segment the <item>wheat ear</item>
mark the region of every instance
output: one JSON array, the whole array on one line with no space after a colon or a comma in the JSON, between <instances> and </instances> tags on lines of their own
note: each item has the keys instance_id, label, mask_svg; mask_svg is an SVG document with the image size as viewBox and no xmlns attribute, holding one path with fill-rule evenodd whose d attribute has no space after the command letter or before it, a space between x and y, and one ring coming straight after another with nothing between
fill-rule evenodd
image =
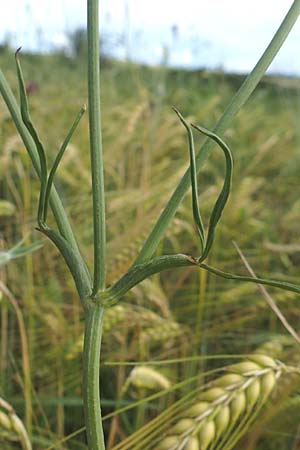
<instances>
[{"instance_id":1,"label":"wheat ear","mask_svg":"<svg viewBox=\"0 0 300 450\"><path fill-rule=\"evenodd\" d=\"M249 356L246 361L225 367L226 374L218 378L211 383L208 389L200 394L195 402L178 416L175 423L161 440L155 443L155 450L230 450L245 432L269 397L282 374L297 370L286 366L282 363L265 355L255 354Z\"/></svg>"}]
</instances>

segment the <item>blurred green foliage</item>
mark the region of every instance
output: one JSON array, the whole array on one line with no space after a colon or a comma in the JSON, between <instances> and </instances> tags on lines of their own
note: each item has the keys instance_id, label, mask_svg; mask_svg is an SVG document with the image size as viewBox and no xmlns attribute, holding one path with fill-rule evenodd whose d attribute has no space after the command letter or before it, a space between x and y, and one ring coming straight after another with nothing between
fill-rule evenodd
<instances>
[{"instance_id":1,"label":"blurred green foliage","mask_svg":"<svg viewBox=\"0 0 300 450\"><path fill-rule=\"evenodd\" d=\"M255 286L239 285L212 277L188 268L152 277L126 296L124 310L112 309L105 328L103 357L102 392L104 416L126 406L132 406L128 411L106 419L104 423L109 449L122 440L198 384L195 380L152 402L142 402L135 408L136 398L122 391L132 368L121 364L110 367L109 362L153 362L178 358L178 362L154 367L174 384L228 363L217 355L246 354L266 342L280 342L280 359L298 364L296 347ZM185 133L171 107L175 105L192 121L211 129L244 77L216 72L172 70L162 67L152 68L105 59L102 64L102 106L108 229L109 282L116 280L131 263L154 221L188 164L188 151ZM296 283L299 278L299 223L300 217L299 184L300 163L299 142L300 80L266 77L224 136L233 151L235 167L232 194L217 236L210 263L225 270L246 273L231 241L236 240L257 274L288 279ZM72 281L54 247L48 241L42 249L1 267L1 278L17 300L26 325L31 382L32 422L32 441L35 449L86 449L84 433L80 432L63 443L54 444L82 427L81 380L81 355L83 315ZM79 35L74 57L61 54L23 55L22 62L33 117L50 159L54 157L77 112L87 100L83 37ZM34 230L39 184L5 105L0 102L0 202L11 205L9 214L2 213L0 251L23 239L28 246L41 237ZM56 175L56 185L63 198L86 260L91 264L92 230L87 118L83 118ZM260 421L265 426L256 426L236 449L249 450L297 449L297 423L294 419L299 412L299 382L295 378L275 396L273 410L266 408ZM1 298L0 395L12 404L20 417L24 417L24 356L15 312L4 293ZM191 199L189 194L182 204L159 250L166 252L185 252L196 256L199 251L197 237L192 225ZM215 151L199 174L199 199L205 219L223 182L224 161ZM296 295L269 289L274 299L290 323L297 329L299 320L299 300ZM0 54L0 65L17 93L17 84L13 53L6 47ZM1 448L10 449L17 448L14 442L9 443L0 429ZM118 324L118 331L109 325L109 320ZM198 147L202 138L197 136Z\"/></svg>"}]
</instances>

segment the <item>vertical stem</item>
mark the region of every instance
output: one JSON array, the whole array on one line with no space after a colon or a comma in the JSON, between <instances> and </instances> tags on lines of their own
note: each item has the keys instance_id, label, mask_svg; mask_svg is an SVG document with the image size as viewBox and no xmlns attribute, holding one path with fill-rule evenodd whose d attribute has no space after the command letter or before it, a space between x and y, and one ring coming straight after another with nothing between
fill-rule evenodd
<instances>
[{"instance_id":1,"label":"vertical stem","mask_svg":"<svg viewBox=\"0 0 300 450\"><path fill-rule=\"evenodd\" d=\"M94 240L94 275L93 294L100 290L104 290L105 286L106 263L105 265L106 251L105 207L104 186L104 180L102 150L101 121L100 104L100 80L99 51L99 4L98 0L87 0L88 12L87 26L88 40L88 89L89 111L90 143L91 164L92 178L93 206Z\"/></svg>"},{"instance_id":2,"label":"vertical stem","mask_svg":"<svg viewBox=\"0 0 300 450\"><path fill-rule=\"evenodd\" d=\"M97 304L95 304L86 311L84 344L83 367L83 396L85 413L85 417L88 445L88 450L105 450L104 436L103 433L100 400L100 382L99 378L100 374L100 355L103 319L104 313L104 308Z\"/></svg>"},{"instance_id":3,"label":"vertical stem","mask_svg":"<svg viewBox=\"0 0 300 450\"><path fill-rule=\"evenodd\" d=\"M90 145L93 203L94 245L94 274L93 293L105 289L106 259L105 199L101 127L100 98L99 33L99 0L87 0L87 8L88 16L87 23L88 45L88 88L89 110ZM100 354L104 309L101 305L94 303L86 311L83 367L83 392L88 445L89 450L105 450L104 438L102 424L100 398Z\"/></svg>"}]
</instances>

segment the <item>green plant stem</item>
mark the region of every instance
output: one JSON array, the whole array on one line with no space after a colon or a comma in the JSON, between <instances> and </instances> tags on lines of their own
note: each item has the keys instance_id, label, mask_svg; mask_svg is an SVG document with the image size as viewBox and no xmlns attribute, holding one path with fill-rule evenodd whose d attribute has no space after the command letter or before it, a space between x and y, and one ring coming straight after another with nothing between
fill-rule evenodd
<instances>
[{"instance_id":1,"label":"green plant stem","mask_svg":"<svg viewBox=\"0 0 300 450\"><path fill-rule=\"evenodd\" d=\"M256 277L251 277L229 273L200 262L198 258L183 254L174 254L155 257L143 263L133 266L114 284L105 291L98 294L98 302L104 306L108 307L116 303L132 288L150 276L169 269L192 266L205 270L217 276L231 280L234 280L244 282L248 282L270 286L300 294L300 285L296 285L282 280L278 280Z\"/></svg>"},{"instance_id":2,"label":"green plant stem","mask_svg":"<svg viewBox=\"0 0 300 450\"><path fill-rule=\"evenodd\" d=\"M93 293L105 289L106 261L106 242L105 209L104 175L102 151L101 121L100 102L100 84L99 43L99 4L98 0L88 0L87 4L88 8L87 30L88 36L88 85L90 144L91 165L92 177L93 209L94 237L94 276Z\"/></svg>"},{"instance_id":3,"label":"green plant stem","mask_svg":"<svg viewBox=\"0 0 300 450\"><path fill-rule=\"evenodd\" d=\"M290 9L269 45L252 71L248 76L224 112L213 131L218 134L222 134L230 124L237 113L246 102L263 76L281 47L300 14L300 0L295 0ZM139 264L149 259L153 255L167 228L174 216L183 198L190 186L190 169L188 169L181 180L155 225L145 243L134 264ZM206 140L203 146L196 157L197 172L201 168L208 156L213 145L210 141Z\"/></svg>"},{"instance_id":4,"label":"green plant stem","mask_svg":"<svg viewBox=\"0 0 300 450\"><path fill-rule=\"evenodd\" d=\"M16 100L1 70L0 71L0 91L20 135L27 150L35 170L39 177L41 174L38 153L34 142L22 120L20 110ZM50 205L52 210L59 230L63 237L69 242L73 249L81 260L84 267L85 268L84 281L86 287L85 290L87 292L91 291L91 282L89 273L81 255L74 235L64 208L58 194L54 186L51 188Z\"/></svg>"},{"instance_id":5,"label":"green plant stem","mask_svg":"<svg viewBox=\"0 0 300 450\"><path fill-rule=\"evenodd\" d=\"M89 450L105 450L100 403L100 382L99 378L100 374L100 355L103 319L104 313L104 308L98 304L94 304L86 311L83 362L83 395L88 446Z\"/></svg>"},{"instance_id":6,"label":"green plant stem","mask_svg":"<svg viewBox=\"0 0 300 450\"><path fill-rule=\"evenodd\" d=\"M93 294L105 290L106 264L106 241L104 177L102 147L100 101L99 28L99 5L98 0L87 0L87 23L88 45L88 99L90 139L90 148L92 183L93 205L94 247L94 271ZM100 354L104 308L98 303L91 302L86 311L83 367L83 392L86 430L89 450L105 450L101 413L100 394Z\"/></svg>"}]
</instances>

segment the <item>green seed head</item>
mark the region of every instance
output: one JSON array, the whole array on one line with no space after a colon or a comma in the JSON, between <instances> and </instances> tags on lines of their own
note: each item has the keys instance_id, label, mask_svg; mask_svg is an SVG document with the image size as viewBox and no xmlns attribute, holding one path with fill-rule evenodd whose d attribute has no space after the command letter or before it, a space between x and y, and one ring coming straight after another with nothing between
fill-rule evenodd
<instances>
[{"instance_id":1,"label":"green seed head","mask_svg":"<svg viewBox=\"0 0 300 450\"><path fill-rule=\"evenodd\" d=\"M275 386L276 382L276 377L274 371L270 371L261 377L261 382L260 380L261 386L261 393L263 397L263 399L266 399L271 393Z\"/></svg>"},{"instance_id":2,"label":"green seed head","mask_svg":"<svg viewBox=\"0 0 300 450\"><path fill-rule=\"evenodd\" d=\"M184 450L201 450L200 447L198 440L196 437L190 437L184 448Z\"/></svg>"},{"instance_id":3,"label":"green seed head","mask_svg":"<svg viewBox=\"0 0 300 450\"><path fill-rule=\"evenodd\" d=\"M252 354L254 355L249 355L249 360L258 364L263 367L277 368L277 364L276 363L273 359L268 356L260 354Z\"/></svg>"},{"instance_id":4,"label":"green seed head","mask_svg":"<svg viewBox=\"0 0 300 450\"><path fill-rule=\"evenodd\" d=\"M254 378L252 382L246 390L247 406L248 410L252 409L255 404L259 399L261 388L260 384L260 380Z\"/></svg>"},{"instance_id":5,"label":"green seed head","mask_svg":"<svg viewBox=\"0 0 300 450\"><path fill-rule=\"evenodd\" d=\"M238 374L245 375L250 372L250 373L259 371L261 370L261 366L260 366L254 362L250 361L247 361L235 364L234 364L228 367L227 370L230 372L236 373Z\"/></svg>"},{"instance_id":6,"label":"green seed head","mask_svg":"<svg viewBox=\"0 0 300 450\"><path fill-rule=\"evenodd\" d=\"M270 357L258 354L248 356L249 360L226 367L227 373L211 382L208 389L200 392L192 405L181 412L173 426L157 448L159 450L212 450L216 444L218 448L225 440L230 431L243 424L245 420L254 417L258 409L270 395L276 384L277 379L281 374L282 366Z\"/></svg>"},{"instance_id":7,"label":"green seed head","mask_svg":"<svg viewBox=\"0 0 300 450\"><path fill-rule=\"evenodd\" d=\"M3 413L5 412L0 411L0 427L6 430L8 430L12 429L12 424L10 419L7 414Z\"/></svg>"},{"instance_id":8,"label":"green seed head","mask_svg":"<svg viewBox=\"0 0 300 450\"><path fill-rule=\"evenodd\" d=\"M235 423L246 408L246 396L245 394L242 390L241 392L237 392L236 394L230 403L230 407L231 423L233 424Z\"/></svg>"},{"instance_id":9,"label":"green seed head","mask_svg":"<svg viewBox=\"0 0 300 450\"><path fill-rule=\"evenodd\" d=\"M213 385L229 390L244 382L245 380L243 376L236 373L230 373L232 374L227 374L219 378L213 382Z\"/></svg>"},{"instance_id":10,"label":"green seed head","mask_svg":"<svg viewBox=\"0 0 300 450\"><path fill-rule=\"evenodd\" d=\"M219 399L225 395L229 394L222 388L215 387L208 390L200 395L199 399L202 400L209 402L212 402Z\"/></svg>"},{"instance_id":11,"label":"green seed head","mask_svg":"<svg viewBox=\"0 0 300 450\"><path fill-rule=\"evenodd\" d=\"M192 418L198 417L200 416L210 409L211 406L210 403L206 402L200 402L190 407L185 413L186 416Z\"/></svg>"},{"instance_id":12,"label":"green seed head","mask_svg":"<svg viewBox=\"0 0 300 450\"><path fill-rule=\"evenodd\" d=\"M222 406L217 414L214 419L215 424L216 428L216 436L218 437L225 431L228 426L230 419L230 410L229 406L225 405L226 406Z\"/></svg>"},{"instance_id":13,"label":"green seed head","mask_svg":"<svg viewBox=\"0 0 300 450\"><path fill-rule=\"evenodd\" d=\"M170 386L170 381L164 376L157 371L151 368L143 366L139 366L134 368L130 374L128 380L132 386L139 390L142 389L151 390L158 391L156 390L168 389Z\"/></svg>"},{"instance_id":14,"label":"green seed head","mask_svg":"<svg viewBox=\"0 0 300 450\"><path fill-rule=\"evenodd\" d=\"M11 416L11 421L12 427L16 433L22 435L24 430L24 425L23 423L15 413L14 412Z\"/></svg>"},{"instance_id":15,"label":"green seed head","mask_svg":"<svg viewBox=\"0 0 300 450\"><path fill-rule=\"evenodd\" d=\"M206 450L209 446L215 437L216 433L216 427L214 422L212 421L206 421L208 422L204 423L199 432L198 437L200 445L201 450Z\"/></svg>"},{"instance_id":16,"label":"green seed head","mask_svg":"<svg viewBox=\"0 0 300 450\"><path fill-rule=\"evenodd\" d=\"M181 440L177 437L179 436L169 436L162 440L158 446L157 445L156 450L175 450L178 445L179 445L180 441Z\"/></svg>"},{"instance_id":17,"label":"green seed head","mask_svg":"<svg viewBox=\"0 0 300 450\"><path fill-rule=\"evenodd\" d=\"M259 349L254 353L259 354L267 354L273 356L273 357L277 357L282 353L283 349L283 343L277 340L271 340L273 341L268 341L262 344Z\"/></svg>"},{"instance_id":18,"label":"green seed head","mask_svg":"<svg viewBox=\"0 0 300 450\"><path fill-rule=\"evenodd\" d=\"M170 433L176 435L180 435L192 430L194 427L195 429L196 422L192 419L188 418L184 418L180 420L172 427Z\"/></svg>"}]
</instances>

